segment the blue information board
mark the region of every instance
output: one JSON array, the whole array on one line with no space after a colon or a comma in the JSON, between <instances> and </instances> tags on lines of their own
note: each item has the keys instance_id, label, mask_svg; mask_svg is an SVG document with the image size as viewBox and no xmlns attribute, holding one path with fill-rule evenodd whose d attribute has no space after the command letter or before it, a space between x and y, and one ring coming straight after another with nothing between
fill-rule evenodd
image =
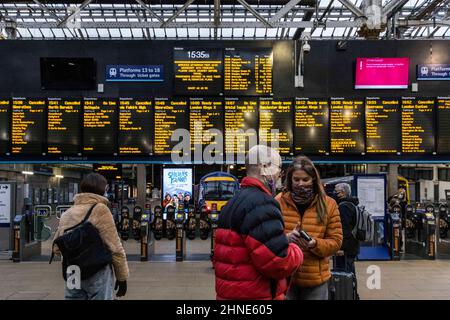
<instances>
[{"instance_id":1,"label":"blue information board","mask_svg":"<svg viewBox=\"0 0 450 320\"><path fill-rule=\"evenodd\" d=\"M109 82L164 82L164 70L163 65L107 65L106 70L106 81Z\"/></svg>"},{"instance_id":2,"label":"blue information board","mask_svg":"<svg viewBox=\"0 0 450 320\"><path fill-rule=\"evenodd\" d=\"M450 64L418 64L417 67L417 80L450 80Z\"/></svg>"}]
</instances>

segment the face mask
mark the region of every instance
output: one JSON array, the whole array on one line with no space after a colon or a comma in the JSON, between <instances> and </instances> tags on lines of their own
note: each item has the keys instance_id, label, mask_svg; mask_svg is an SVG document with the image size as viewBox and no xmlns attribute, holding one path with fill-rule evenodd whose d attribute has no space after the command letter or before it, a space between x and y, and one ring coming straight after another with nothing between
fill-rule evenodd
<instances>
[{"instance_id":1,"label":"face mask","mask_svg":"<svg viewBox=\"0 0 450 320\"><path fill-rule=\"evenodd\" d=\"M309 185L311 186L293 186L293 189L291 193L292 194L292 198L296 204L306 204L312 202L313 198L314 198L315 194L314 195L313 185Z\"/></svg>"},{"instance_id":2,"label":"face mask","mask_svg":"<svg viewBox=\"0 0 450 320\"><path fill-rule=\"evenodd\" d=\"M274 198L275 194L276 196L276 181L272 178L274 177L268 176L264 176L265 183Z\"/></svg>"}]
</instances>

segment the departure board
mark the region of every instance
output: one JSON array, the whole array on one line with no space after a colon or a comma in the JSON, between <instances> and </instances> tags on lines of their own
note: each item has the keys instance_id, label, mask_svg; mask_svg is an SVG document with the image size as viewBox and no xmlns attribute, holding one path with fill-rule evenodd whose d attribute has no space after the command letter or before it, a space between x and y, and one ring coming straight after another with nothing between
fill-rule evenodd
<instances>
[{"instance_id":1,"label":"departure board","mask_svg":"<svg viewBox=\"0 0 450 320\"><path fill-rule=\"evenodd\" d=\"M407 97L402 97L402 119L401 123L402 133L402 153L416 153L420 154L433 153L435 150L433 118L434 104L434 98L427 99L425 98Z\"/></svg>"},{"instance_id":2,"label":"departure board","mask_svg":"<svg viewBox=\"0 0 450 320\"><path fill-rule=\"evenodd\" d=\"M181 48L174 48L173 54L174 56L174 90L176 95L221 95L223 91L223 65L222 50L218 49Z\"/></svg>"},{"instance_id":3,"label":"departure board","mask_svg":"<svg viewBox=\"0 0 450 320\"><path fill-rule=\"evenodd\" d=\"M272 95L273 67L273 56L271 48L238 49L234 48L227 48L224 53L224 93L234 95Z\"/></svg>"},{"instance_id":4,"label":"departure board","mask_svg":"<svg viewBox=\"0 0 450 320\"><path fill-rule=\"evenodd\" d=\"M384 99L376 97L367 97L365 106L366 122L366 135L367 153L398 154L401 150L401 130L400 125L401 121L400 104L400 100L388 98Z\"/></svg>"},{"instance_id":5,"label":"departure board","mask_svg":"<svg viewBox=\"0 0 450 320\"><path fill-rule=\"evenodd\" d=\"M258 128L258 98L245 97L235 98L230 98L226 97L224 102L225 104L225 114L224 118L225 124L225 152L227 156L229 155L244 156L251 146L258 144L258 136L257 132Z\"/></svg>"},{"instance_id":6,"label":"departure board","mask_svg":"<svg viewBox=\"0 0 450 320\"><path fill-rule=\"evenodd\" d=\"M450 154L450 97L437 97L437 116L438 122L437 135L438 139L437 144L437 154Z\"/></svg>"},{"instance_id":7,"label":"departure board","mask_svg":"<svg viewBox=\"0 0 450 320\"><path fill-rule=\"evenodd\" d=\"M72 99L50 98L47 100L48 106L48 119L47 142L47 150L48 154L65 155L80 155L82 117L82 99Z\"/></svg>"},{"instance_id":8,"label":"departure board","mask_svg":"<svg viewBox=\"0 0 450 320\"><path fill-rule=\"evenodd\" d=\"M190 98L190 129L192 150L194 154L205 151L205 155L215 156L219 155L223 155L223 139L222 135L224 126L223 122L223 100L220 98Z\"/></svg>"},{"instance_id":9,"label":"departure board","mask_svg":"<svg viewBox=\"0 0 450 320\"><path fill-rule=\"evenodd\" d=\"M364 101L360 99L331 98L330 105L330 123L331 153L338 154L363 154L365 149L364 140L364 123L363 119L364 115Z\"/></svg>"},{"instance_id":10,"label":"departure board","mask_svg":"<svg viewBox=\"0 0 450 320\"><path fill-rule=\"evenodd\" d=\"M93 154L98 155L102 154L107 155L117 155L117 108L118 102L116 99L98 98L84 98L84 109L83 140L83 150L84 154Z\"/></svg>"},{"instance_id":11,"label":"departure board","mask_svg":"<svg viewBox=\"0 0 450 320\"><path fill-rule=\"evenodd\" d=\"M11 154L38 155L45 153L44 147L46 127L46 100L42 99L32 98L28 99L24 98L13 98L12 103L12 122L11 126L12 130L11 139Z\"/></svg>"},{"instance_id":12,"label":"departure board","mask_svg":"<svg viewBox=\"0 0 450 320\"><path fill-rule=\"evenodd\" d=\"M178 153L179 151L175 152L173 149L181 141L171 141L171 138L174 131L178 129L182 129L189 130L189 118L188 99L181 99L155 98L154 103L154 153L157 155L169 155L173 153Z\"/></svg>"},{"instance_id":13,"label":"departure board","mask_svg":"<svg viewBox=\"0 0 450 320\"><path fill-rule=\"evenodd\" d=\"M153 129L152 112L153 99L144 99L122 98L119 101L119 139L118 143L120 155L138 155L151 154L152 150L152 133Z\"/></svg>"},{"instance_id":14,"label":"departure board","mask_svg":"<svg viewBox=\"0 0 450 320\"><path fill-rule=\"evenodd\" d=\"M11 114L10 99L0 99L0 154L10 154L10 118Z\"/></svg>"},{"instance_id":15,"label":"departure board","mask_svg":"<svg viewBox=\"0 0 450 320\"><path fill-rule=\"evenodd\" d=\"M292 99L260 98L259 104L260 106L259 129L259 142L262 144L275 147L281 155L292 155L293 128L292 127Z\"/></svg>"},{"instance_id":16,"label":"departure board","mask_svg":"<svg viewBox=\"0 0 450 320\"><path fill-rule=\"evenodd\" d=\"M328 99L295 98L295 105L294 146L295 154L309 154L313 155L329 153L329 103Z\"/></svg>"}]
</instances>

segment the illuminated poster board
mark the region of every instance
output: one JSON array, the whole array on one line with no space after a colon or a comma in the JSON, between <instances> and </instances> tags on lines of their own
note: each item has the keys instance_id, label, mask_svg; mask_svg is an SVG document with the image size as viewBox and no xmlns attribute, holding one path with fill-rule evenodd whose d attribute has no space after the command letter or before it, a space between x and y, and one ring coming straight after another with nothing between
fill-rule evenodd
<instances>
[{"instance_id":1,"label":"illuminated poster board","mask_svg":"<svg viewBox=\"0 0 450 320\"><path fill-rule=\"evenodd\" d=\"M171 141L171 138L174 131L178 129L182 129L189 130L189 115L188 100L180 98L180 99L175 98L171 99L167 98L155 98L154 103L154 153L157 155L170 155L174 152L173 149L180 141Z\"/></svg>"},{"instance_id":2,"label":"illuminated poster board","mask_svg":"<svg viewBox=\"0 0 450 320\"><path fill-rule=\"evenodd\" d=\"M401 122L402 134L402 153L408 153L427 154L435 152L435 144L433 118L434 120L434 106L435 102L433 98L402 97L402 118Z\"/></svg>"},{"instance_id":3,"label":"illuminated poster board","mask_svg":"<svg viewBox=\"0 0 450 320\"><path fill-rule=\"evenodd\" d=\"M152 150L152 134L153 130L152 113L153 103L152 99L119 98L119 137L118 141L119 145L119 155L140 155L151 154Z\"/></svg>"},{"instance_id":4,"label":"illuminated poster board","mask_svg":"<svg viewBox=\"0 0 450 320\"><path fill-rule=\"evenodd\" d=\"M218 49L192 48L178 48L173 49L174 63L174 91L176 95L220 95L223 91L223 63L222 50Z\"/></svg>"},{"instance_id":5,"label":"illuminated poster board","mask_svg":"<svg viewBox=\"0 0 450 320\"><path fill-rule=\"evenodd\" d=\"M438 139L437 144L437 154L450 154L450 97L438 97L437 100L437 135Z\"/></svg>"},{"instance_id":6,"label":"illuminated poster board","mask_svg":"<svg viewBox=\"0 0 450 320\"><path fill-rule=\"evenodd\" d=\"M83 133L83 154L108 155L117 154L117 108L118 102L116 99L98 98L84 98Z\"/></svg>"},{"instance_id":7,"label":"illuminated poster board","mask_svg":"<svg viewBox=\"0 0 450 320\"><path fill-rule=\"evenodd\" d=\"M365 146L364 143L364 123L363 119L364 115L364 101L361 99L348 99L339 97L330 99L330 126L331 148L331 153L338 154L360 154L364 153Z\"/></svg>"},{"instance_id":8,"label":"illuminated poster board","mask_svg":"<svg viewBox=\"0 0 450 320\"><path fill-rule=\"evenodd\" d=\"M10 128L11 106L11 102L9 98L5 99L0 99L0 154L10 154Z\"/></svg>"},{"instance_id":9,"label":"illuminated poster board","mask_svg":"<svg viewBox=\"0 0 450 320\"><path fill-rule=\"evenodd\" d=\"M328 99L295 98L294 138L295 154L315 155L320 154L329 154L329 103Z\"/></svg>"},{"instance_id":10,"label":"illuminated poster board","mask_svg":"<svg viewBox=\"0 0 450 320\"><path fill-rule=\"evenodd\" d=\"M225 114L224 120L225 122L225 154L244 155L249 150L250 144L255 145L258 143L258 98L246 97L233 98L227 97L224 102Z\"/></svg>"},{"instance_id":11,"label":"illuminated poster board","mask_svg":"<svg viewBox=\"0 0 450 320\"><path fill-rule=\"evenodd\" d=\"M260 98L259 105L260 105L259 124L259 138L260 143L269 146L274 146L281 155L292 155L293 130L292 125L292 99ZM279 144L277 148L275 144Z\"/></svg>"},{"instance_id":12,"label":"illuminated poster board","mask_svg":"<svg viewBox=\"0 0 450 320\"><path fill-rule=\"evenodd\" d=\"M72 99L50 98L47 100L48 106L48 115L47 150L48 154L63 155L80 155L81 149L81 131L83 110L82 105L83 99Z\"/></svg>"},{"instance_id":13,"label":"illuminated poster board","mask_svg":"<svg viewBox=\"0 0 450 320\"><path fill-rule=\"evenodd\" d=\"M193 168L163 168L163 186L162 191L164 208L168 205L174 205L176 209L181 201L186 206L193 204Z\"/></svg>"},{"instance_id":14,"label":"illuminated poster board","mask_svg":"<svg viewBox=\"0 0 450 320\"><path fill-rule=\"evenodd\" d=\"M13 98L12 103L12 122L11 126L12 130L11 137L11 153L19 155L42 155L44 152L45 134L47 127L46 122L46 100L37 98Z\"/></svg>"},{"instance_id":15,"label":"illuminated poster board","mask_svg":"<svg viewBox=\"0 0 450 320\"><path fill-rule=\"evenodd\" d=\"M272 48L255 48L251 49L227 48L224 52L224 93L230 95L271 95L273 92L272 86L273 78L273 57Z\"/></svg>"},{"instance_id":16,"label":"illuminated poster board","mask_svg":"<svg viewBox=\"0 0 450 320\"><path fill-rule=\"evenodd\" d=\"M369 97L366 100L366 104L365 108L366 112L366 135L367 153L398 154L401 150L401 129L399 125L401 122L400 99Z\"/></svg>"},{"instance_id":17,"label":"illuminated poster board","mask_svg":"<svg viewBox=\"0 0 450 320\"><path fill-rule=\"evenodd\" d=\"M223 132L223 100L220 98L190 98L190 127L192 151L197 153L196 146L201 146L201 152L206 151L212 156L216 156L218 152L223 150L223 142L220 136ZM220 132L208 131L212 129L216 129L220 131Z\"/></svg>"}]
</instances>

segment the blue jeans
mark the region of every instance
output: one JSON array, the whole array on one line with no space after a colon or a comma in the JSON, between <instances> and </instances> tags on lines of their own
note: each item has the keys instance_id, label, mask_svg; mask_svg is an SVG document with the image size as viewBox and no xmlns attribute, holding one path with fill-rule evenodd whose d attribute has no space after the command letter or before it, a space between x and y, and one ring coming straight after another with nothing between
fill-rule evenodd
<instances>
[{"instance_id":1,"label":"blue jeans","mask_svg":"<svg viewBox=\"0 0 450 320\"><path fill-rule=\"evenodd\" d=\"M81 289L69 289L65 285L65 300L114 300L114 276L112 266L108 265L89 278L81 281Z\"/></svg>"},{"instance_id":2,"label":"blue jeans","mask_svg":"<svg viewBox=\"0 0 450 320\"><path fill-rule=\"evenodd\" d=\"M286 300L328 300L328 281L318 286L307 288L303 288L292 284L286 295Z\"/></svg>"}]
</instances>

